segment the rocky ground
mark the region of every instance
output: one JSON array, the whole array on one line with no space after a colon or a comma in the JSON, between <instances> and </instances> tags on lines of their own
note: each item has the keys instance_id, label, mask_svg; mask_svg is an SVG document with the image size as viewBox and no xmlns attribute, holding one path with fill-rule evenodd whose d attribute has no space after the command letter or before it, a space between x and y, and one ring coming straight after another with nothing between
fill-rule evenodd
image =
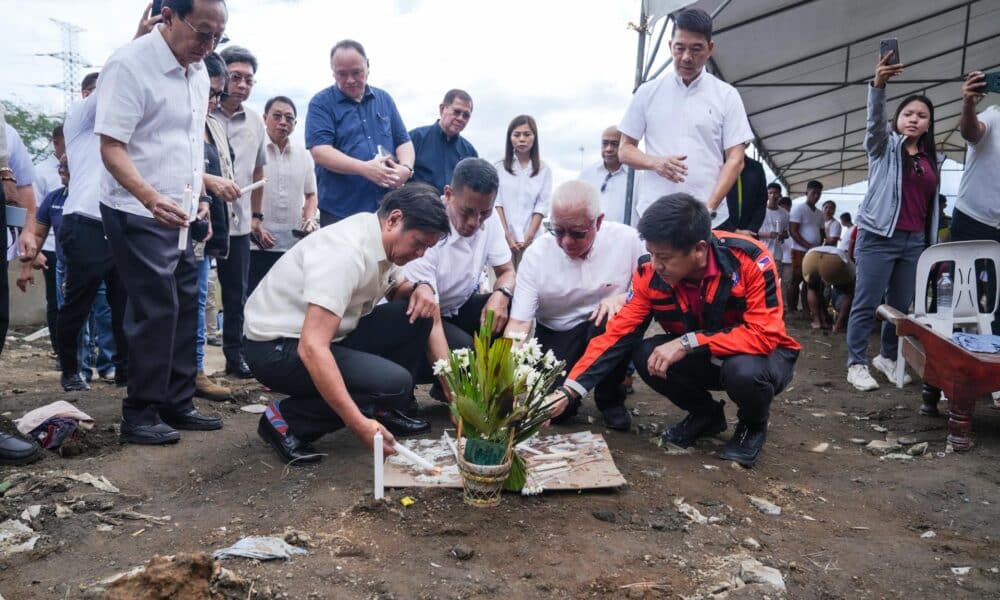
<instances>
[{"instance_id":1,"label":"rocky ground","mask_svg":"<svg viewBox=\"0 0 1000 600\"><path fill-rule=\"evenodd\" d=\"M286 468L255 434L257 416L239 408L269 396L257 386L242 387L237 402L199 406L226 419L223 432L185 432L179 445L162 448L119 446L115 433L121 392L104 383L85 393L62 394L45 340L25 344L16 331L0 361L0 409L10 418L57 399L69 399L97 420L97 427L70 457L51 454L26 468L0 470L0 550L36 538L33 549L0 558L0 593L9 599L104 597L115 598L669 598L1000 598L1000 470L1000 414L983 404L975 414L975 448L965 455L946 451L946 419L918 416L919 385L860 394L844 382L844 338L808 330L808 324L795 321L790 328L805 347L792 386L774 403L768 444L756 468L746 471L714 456L729 431L682 454L659 447L656 434L681 414L640 384L628 401L637 415L632 433L605 432L592 405L568 430L602 431L629 486L601 493L547 493L538 497L506 496L496 510L466 508L457 489L391 490L388 504L371 502L371 457L349 434L330 435L317 444L328 456L318 467ZM309 551L285 563L233 559L214 563L200 554L228 546L247 535L275 535ZM143 574L110 585L101 581L163 555L176 555L173 561L158 559ZM445 409L422 396L437 436L448 421ZM399 504L404 495L417 500L410 508Z\"/></svg>"}]
</instances>

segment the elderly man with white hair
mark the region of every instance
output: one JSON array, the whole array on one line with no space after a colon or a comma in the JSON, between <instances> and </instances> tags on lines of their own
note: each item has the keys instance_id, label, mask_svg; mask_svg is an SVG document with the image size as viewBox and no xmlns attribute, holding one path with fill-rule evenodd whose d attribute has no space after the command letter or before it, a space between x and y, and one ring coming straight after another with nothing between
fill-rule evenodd
<instances>
[{"instance_id":1,"label":"elderly man with white hair","mask_svg":"<svg viewBox=\"0 0 1000 600\"><path fill-rule=\"evenodd\" d=\"M549 234L529 246L518 269L515 289L506 336L519 337L528 333L532 320L536 321L536 337L544 349L551 349L559 359L573 365L583 354L590 339L603 332L606 324L626 302L630 280L638 260L646 251L636 231L625 225L605 221L598 190L591 184L580 181L570 181L559 186L552 195ZM628 364L627 357L595 387L595 401L609 429L628 430L632 419L624 405L626 390L622 384ZM580 406L578 401L552 422L559 424L574 416Z\"/></svg>"}]
</instances>

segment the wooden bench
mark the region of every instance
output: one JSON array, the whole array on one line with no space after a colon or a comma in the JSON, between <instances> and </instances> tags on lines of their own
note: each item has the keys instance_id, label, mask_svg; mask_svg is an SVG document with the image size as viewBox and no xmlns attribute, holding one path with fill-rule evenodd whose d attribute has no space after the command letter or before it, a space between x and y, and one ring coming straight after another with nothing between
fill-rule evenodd
<instances>
[{"instance_id":1,"label":"wooden bench","mask_svg":"<svg viewBox=\"0 0 1000 600\"><path fill-rule=\"evenodd\" d=\"M878 318L895 325L904 360L926 383L940 389L949 399L949 432L947 440L956 451L966 451L973 445L970 437L973 413L977 402L989 397L991 393L1000 389L1000 354L987 354L970 352L923 324L903 314L888 305L881 305L877 311Z\"/></svg>"}]
</instances>

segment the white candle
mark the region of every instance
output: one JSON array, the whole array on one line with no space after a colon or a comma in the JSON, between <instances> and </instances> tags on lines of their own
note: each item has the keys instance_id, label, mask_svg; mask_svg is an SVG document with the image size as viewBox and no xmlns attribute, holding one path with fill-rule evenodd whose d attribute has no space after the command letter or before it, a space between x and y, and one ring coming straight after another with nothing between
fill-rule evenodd
<instances>
[{"instance_id":1,"label":"white candle","mask_svg":"<svg viewBox=\"0 0 1000 600\"><path fill-rule=\"evenodd\" d=\"M263 186L267 182L267 178L263 178L245 187L240 190L241 196L253 191Z\"/></svg>"},{"instance_id":2,"label":"white candle","mask_svg":"<svg viewBox=\"0 0 1000 600\"><path fill-rule=\"evenodd\" d=\"M187 216L187 220L188 226L193 219L196 212L192 200L192 189L189 184L184 190L182 203L180 208ZM180 229L179 236L178 247L182 252L186 250L189 232L189 227L184 227Z\"/></svg>"},{"instance_id":3,"label":"white candle","mask_svg":"<svg viewBox=\"0 0 1000 600\"><path fill-rule=\"evenodd\" d=\"M373 447L374 457L374 498L377 500L384 498L384 471L383 448L383 436L380 429L376 427L374 435Z\"/></svg>"},{"instance_id":4,"label":"white candle","mask_svg":"<svg viewBox=\"0 0 1000 600\"><path fill-rule=\"evenodd\" d=\"M400 456L417 466L426 471L440 473L441 469L428 461L411 450L401 443L397 442L394 446L394 448Z\"/></svg>"}]
</instances>

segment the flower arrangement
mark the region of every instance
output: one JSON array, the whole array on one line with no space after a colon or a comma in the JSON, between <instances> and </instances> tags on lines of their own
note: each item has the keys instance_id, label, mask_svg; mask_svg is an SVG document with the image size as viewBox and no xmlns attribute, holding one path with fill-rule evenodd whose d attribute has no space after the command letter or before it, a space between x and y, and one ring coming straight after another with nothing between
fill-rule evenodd
<instances>
[{"instance_id":1,"label":"flower arrangement","mask_svg":"<svg viewBox=\"0 0 1000 600\"><path fill-rule=\"evenodd\" d=\"M549 418L554 403L546 401L546 397L555 380L564 373L565 362L557 360L551 351L543 353L537 339L492 338L493 312L489 311L474 339L473 348L452 350L447 359L438 360L434 365L434 374L446 380L452 392L451 412L463 428L466 441L463 453L464 460L475 465L499 465L510 455L512 462L510 473L504 484L505 489L518 492L524 486L527 474L525 464L512 447L534 435Z\"/></svg>"}]
</instances>

